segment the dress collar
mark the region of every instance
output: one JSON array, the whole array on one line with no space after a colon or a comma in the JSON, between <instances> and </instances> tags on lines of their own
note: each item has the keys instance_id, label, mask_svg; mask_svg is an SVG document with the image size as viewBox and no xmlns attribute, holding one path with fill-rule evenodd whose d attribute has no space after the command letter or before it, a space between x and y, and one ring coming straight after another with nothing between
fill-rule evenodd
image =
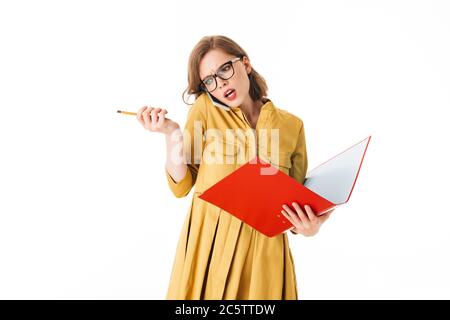
<instances>
[{"instance_id":1,"label":"dress collar","mask_svg":"<svg viewBox=\"0 0 450 320\"><path fill-rule=\"evenodd\" d=\"M261 111L266 110L273 110L274 108L274 106L271 100L267 98L263 98L263 103L264 103L262 107L261 106ZM237 107L230 107L226 110L228 111L232 110L234 111L238 111L240 108L240 106L235 106Z\"/></svg>"}]
</instances>

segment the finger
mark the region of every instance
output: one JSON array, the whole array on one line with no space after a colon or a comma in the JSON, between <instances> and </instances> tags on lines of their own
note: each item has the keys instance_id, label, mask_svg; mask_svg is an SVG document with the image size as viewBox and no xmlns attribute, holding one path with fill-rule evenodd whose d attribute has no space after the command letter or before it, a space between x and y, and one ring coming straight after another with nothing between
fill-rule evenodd
<instances>
[{"instance_id":1,"label":"finger","mask_svg":"<svg viewBox=\"0 0 450 320\"><path fill-rule=\"evenodd\" d=\"M281 210L281 212L283 215L293 226L292 228L300 227L301 223L293 221L293 220L290 215L289 216L285 210Z\"/></svg>"},{"instance_id":2,"label":"finger","mask_svg":"<svg viewBox=\"0 0 450 320\"><path fill-rule=\"evenodd\" d=\"M303 224L306 222L302 220L299 215L296 211L298 210L296 209L292 210L291 207L290 207L286 205L287 209L288 207L289 212L288 212L291 216L291 217L297 221L299 222L297 223Z\"/></svg>"},{"instance_id":3,"label":"finger","mask_svg":"<svg viewBox=\"0 0 450 320\"><path fill-rule=\"evenodd\" d=\"M291 221L292 220L294 222L293 224L295 225L300 224L304 223L303 222L299 217L289 206L285 205L283 205L283 208L285 212L289 215Z\"/></svg>"},{"instance_id":4,"label":"finger","mask_svg":"<svg viewBox=\"0 0 450 320\"><path fill-rule=\"evenodd\" d=\"M143 111L145 111L147 107L148 106L144 106L140 108L137 112L137 113L136 117L139 122L144 125L144 120L143 122L142 115Z\"/></svg>"},{"instance_id":5,"label":"finger","mask_svg":"<svg viewBox=\"0 0 450 320\"><path fill-rule=\"evenodd\" d=\"M158 112L162 109L160 108L156 108L152 110L151 115L151 119L152 127L155 128L157 123L158 117Z\"/></svg>"},{"instance_id":6,"label":"finger","mask_svg":"<svg viewBox=\"0 0 450 320\"><path fill-rule=\"evenodd\" d=\"M322 214L319 218L320 222L322 223L326 221L329 217L330 214L328 212L324 214Z\"/></svg>"},{"instance_id":7,"label":"finger","mask_svg":"<svg viewBox=\"0 0 450 320\"><path fill-rule=\"evenodd\" d=\"M162 112L161 110L160 115L158 119L157 126L159 128L161 128L163 126L165 118L165 114L167 114L167 110L166 109L162 109Z\"/></svg>"},{"instance_id":8,"label":"finger","mask_svg":"<svg viewBox=\"0 0 450 320\"><path fill-rule=\"evenodd\" d=\"M146 106L141 107L139 110L138 108L137 115L135 116L139 117L142 116L142 112L148 107Z\"/></svg>"},{"instance_id":9,"label":"finger","mask_svg":"<svg viewBox=\"0 0 450 320\"><path fill-rule=\"evenodd\" d=\"M309 224L310 222L309 218L307 216L301 208L296 202L291 203L297 212L298 217L299 217L303 224Z\"/></svg>"},{"instance_id":10,"label":"finger","mask_svg":"<svg viewBox=\"0 0 450 320\"><path fill-rule=\"evenodd\" d=\"M150 129L151 129L151 122L149 114L154 108L153 107L149 107L144 111L142 116L145 124L145 128Z\"/></svg>"},{"instance_id":11,"label":"finger","mask_svg":"<svg viewBox=\"0 0 450 320\"><path fill-rule=\"evenodd\" d=\"M331 214L334 210L335 209L331 210L319 216L319 218L321 221L322 222L326 221L330 216Z\"/></svg>"},{"instance_id":12,"label":"finger","mask_svg":"<svg viewBox=\"0 0 450 320\"><path fill-rule=\"evenodd\" d=\"M318 218L314 212L309 205L305 205L305 210L309 218L309 219L312 223L316 223L320 221L319 220Z\"/></svg>"},{"instance_id":13,"label":"finger","mask_svg":"<svg viewBox=\"0 0 450 320\"><path fill-rule=\"evenodd\" d=\"M305 229L302 223L298 220L297 222L292 220L292 218L285 212L287 211L281 210L282 214L288 219L293 226L290 228L288 229L290 230L292 230L296 229L300 232L305 230Z\"/></svg>"}]
</instances>

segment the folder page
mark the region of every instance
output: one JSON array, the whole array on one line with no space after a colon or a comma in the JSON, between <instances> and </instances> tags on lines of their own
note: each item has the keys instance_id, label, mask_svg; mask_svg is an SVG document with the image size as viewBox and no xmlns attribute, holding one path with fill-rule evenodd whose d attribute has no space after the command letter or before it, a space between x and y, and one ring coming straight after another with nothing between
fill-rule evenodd
<instances>
[{"instance_id":1,"label":"folder page","mask_svg":"<svg viewBox=\"0 0 450 320\"><path fill-rule=\"evenodd\" d=\"M303 185L336 205L345 203L349 200L350 196L357 179L367 147L371 137L370 136L349 148L308 172Z\"/></svg>"}]
</instances>

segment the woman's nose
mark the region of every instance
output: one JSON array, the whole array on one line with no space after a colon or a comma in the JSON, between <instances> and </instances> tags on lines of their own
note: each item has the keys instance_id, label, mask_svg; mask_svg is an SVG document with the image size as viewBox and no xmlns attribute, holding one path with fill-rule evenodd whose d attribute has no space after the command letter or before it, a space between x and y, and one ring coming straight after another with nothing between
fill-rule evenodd
<instances>
[{"instance_id":1,"label":"woman's nose","mask_svg":"<svg viewBox=\"0 0 450 320\"><path fill-rule=\"evenodd\" d=\"M223 80L219 78L219 89L223 89L221 88L225 85L223 84L227 84L227 80Z\"/></svg>"}]
</instances>

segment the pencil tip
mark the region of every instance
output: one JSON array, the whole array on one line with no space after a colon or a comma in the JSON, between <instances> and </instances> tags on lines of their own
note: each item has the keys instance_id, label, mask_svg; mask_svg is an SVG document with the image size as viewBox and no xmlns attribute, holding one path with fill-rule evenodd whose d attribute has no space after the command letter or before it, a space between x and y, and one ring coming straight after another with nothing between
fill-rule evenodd
<instances>
[{"instance_id":1,"label":"pencil tip","mask_svg":"<svg viewBox=\"0 0 450 320\"><path fill-rule=\"evenodd\" d=\"M117 110L117 113L121 113L121 110Z\"/></svg>"}]
</instances>

